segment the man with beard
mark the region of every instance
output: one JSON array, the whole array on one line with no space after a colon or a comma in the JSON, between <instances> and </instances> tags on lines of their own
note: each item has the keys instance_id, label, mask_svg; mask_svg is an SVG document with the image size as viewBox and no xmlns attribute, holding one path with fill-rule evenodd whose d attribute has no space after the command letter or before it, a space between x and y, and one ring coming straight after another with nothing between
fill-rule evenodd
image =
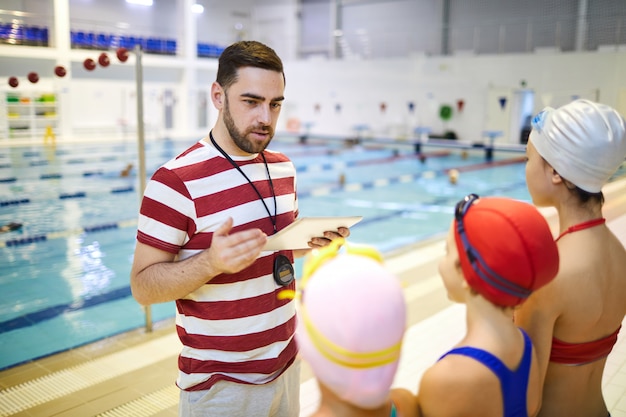
<instances>
[{"instance_id":1,"label":"man with beard","mask_svg":"<svg viewBox=\"0 0 626 417\"><path fill-rule=\"evenodd\" d=\"M281 60L271 48L256 41L241 41L230 46L220 55L217 77L211 88L211 98L219 113L218 119L210 134L158 169L147 185L141 205L138 225L137 242L131 274L132 294L140 304L146 305L176 300L176 329L183 346L178 362L179 370L177 385L181 389L179 415L268 416L297 416L299 412L299 365L294 335L296 324L294 301L276 296L284 289L295 290L293 260L308 250L263 251L267 237L291 224L298 216L294 165L284 154L265 149L272 139L284 97L285 79ZM309 242L311 248L326 246L333 238L349 236L349 229L341 228L333 232L320 231L320 235Z\"/></svg>"}]
</instances>

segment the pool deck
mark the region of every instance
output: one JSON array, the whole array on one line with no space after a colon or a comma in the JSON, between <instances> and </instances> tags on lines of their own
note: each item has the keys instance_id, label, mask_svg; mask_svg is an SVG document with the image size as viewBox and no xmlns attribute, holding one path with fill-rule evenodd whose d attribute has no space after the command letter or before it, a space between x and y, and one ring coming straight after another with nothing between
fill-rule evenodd
<instances>
[{"instance_id":1,"label":"pool deck","mask_svg":"<svg viewBox=\"0 0 626 417\"><path fill-rule=\"evenodd\" d=\"M174 330L173 319L155 324L153 331L148 333L140 329L0 372L0 416L61 416L65 417L106 416L177 416L178 390L175 385L177 357L180 345ZM443 239L437 238L396 252L386 259L387 265L402 281L408 306L408 324L401 361L394 385L407 388L415 392L421 375L440 355L461 338L464 332L464 306L449 302L437 271L437 264L444 251ZM606 401L613 417L626 417L626 332L622 331L607 362L603 384ZM604 190L606 201L604 211L609 226L626 246L626 179L607 185ZM316 408L319 394L310 370L304 363L301 379L301 417L309 416ZM557 226L554 210L542 210L554 232Z\"/></svg>"}]
</instances>

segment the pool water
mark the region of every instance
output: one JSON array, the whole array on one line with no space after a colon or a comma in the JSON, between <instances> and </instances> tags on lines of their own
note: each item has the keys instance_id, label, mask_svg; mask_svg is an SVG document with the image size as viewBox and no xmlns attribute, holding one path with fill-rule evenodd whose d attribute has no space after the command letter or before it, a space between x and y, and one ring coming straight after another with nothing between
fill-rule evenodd
<instances>
[{"instance_id":1,"label":"pool water","mask_svg":"<svg viewBox=\"0 0 626 417\"><path fill-rule=\"evenodd\" d=\"M60 146L55 148L19 147L0 149L0 226L12 222L23 223L22 229L0 234L0 370L143 326L145 322L144 310L130 295L129 276L135 242L136 222L139 205L136 144L131 143ZM271 148L285 152L294 162L298 171L299 205L301 216L364 216L364 220L351 229L351 241L373 245L385 253L445 232L451 220L453 205L466 194L501 195L529 201L524 178L524 164L519 153L495 153L493 163L486 164L483 151L470 151L466 157L460 151L423 148L426 159L422 161L409 149L398 151L383 148L345 147L340 144L300 144L276 139ZM161 140L146 144L146 163L148 177L163 163L195 142ZM174 317L174 302L151 306L154 321ZM458 183L451 184L446 171L452 167L460 171ZM129 164L134 165L129 175L123 175ZM295 266L298 275L302 268L299 261Z\"/></svg>"}]
</instances>

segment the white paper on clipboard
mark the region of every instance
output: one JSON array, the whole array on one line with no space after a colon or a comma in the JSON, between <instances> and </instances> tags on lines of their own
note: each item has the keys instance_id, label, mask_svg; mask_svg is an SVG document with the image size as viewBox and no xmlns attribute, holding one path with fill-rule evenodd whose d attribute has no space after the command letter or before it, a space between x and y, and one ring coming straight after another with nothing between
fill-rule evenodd
<instances>
[{"instance_id":1,"label":"white paper on clipboard","mask_svg":"<svg viewBox=\"0 0 626 417\"><path fill-rule=\"evenodd\" d=\"M291 224L274 235L268 236L266 244L262 250L285 250L306 249L310 248L307 243L314 237L321 237L325 231L334 231L341 227L351 227L363 219L363 216L348 216L344 217L305 217L299 218Z\"/></svg>"}]
</instances>

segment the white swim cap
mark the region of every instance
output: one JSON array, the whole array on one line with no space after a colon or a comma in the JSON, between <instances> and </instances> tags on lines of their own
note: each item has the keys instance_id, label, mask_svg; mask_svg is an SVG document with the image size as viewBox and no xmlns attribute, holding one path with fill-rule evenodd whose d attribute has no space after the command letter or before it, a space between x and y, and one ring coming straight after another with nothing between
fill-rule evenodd
<instances>
[{"instance_id":1,"label":"white swim cap","mask_svg":"<svg viewBox=\"0 0 626 417\"><path fill-rule=\"evenodd\" d=\"M397 369L406 322L406 306L403 292L397 278L383 266L379 259L372 258L368 253L376 250L369 249L337 254L338 248L334 240L330 247L319 249L326 253L311 255L304 268L303 288L296 335L301 355L310 365L317 379L345 401L366 409L381 406L387 399ZM307 267L314 271L307 278Z\"/></svg>"},{"instance_id":2,"label":"white swim cap","mask_svg":"<svg viewBox=\"0 0 626 417\"><path fill-rule=\"evenodd\" d=\"M587 192L594 193L600 192L602 188L623 162L626 154L625 121L617 111L606 105L587 100L579 99L557 109L547 107L532 120L533 129L529 139L542 157L564 178Z\"/></svg>"}]
</instances>

